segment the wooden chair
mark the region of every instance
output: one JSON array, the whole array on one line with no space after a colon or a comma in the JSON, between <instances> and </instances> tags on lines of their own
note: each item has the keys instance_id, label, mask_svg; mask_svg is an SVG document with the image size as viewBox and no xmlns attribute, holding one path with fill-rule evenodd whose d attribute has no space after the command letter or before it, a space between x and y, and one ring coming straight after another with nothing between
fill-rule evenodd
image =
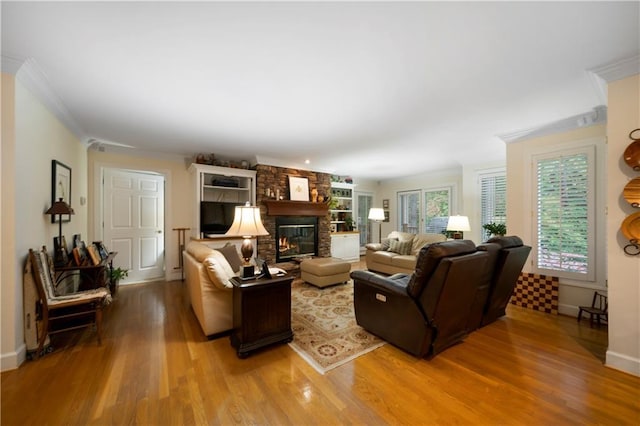
<instances>
[{"instance_id":1,"label":"wooden chair","mask_svg":"<svg viewBox=\"0 0 640 426\"><path fill-rule=\"evenodd\" d=\"M601 316L608 322L608 299L606 295L601 294L596 291L593 297L591 306L579 306L579 313L577 319L579 323L582 317L583 311L590 315L590 327L593 327L594 317L596 318L598 326L602 325L601 324Z\"/></svg>"},{"instance_id":2,"label":"wooden chair","mask_svg":"<svg viewBox=\"0 0 640 426\"><path fill-rule=\"evenodd\" d=\"M40 252L30 249L25 270L25 295L32 295L25 302L25 308L34 308L25 310L25 315L32 311L35 318L26 318L25 327L33 327L33 330L25 330L29 350L29 336L35 336L33 344L38 344L32 357L37 358L43 351L44 345L48 335L64 331L96 325L98 344L101 344L102 336L102 309L110 300L109 289L101 288L59 296L55 295L52 276L52 263L45 246ZM35 306L26 306L31 304L32 302Z\"/></svg>"}]
</instances>

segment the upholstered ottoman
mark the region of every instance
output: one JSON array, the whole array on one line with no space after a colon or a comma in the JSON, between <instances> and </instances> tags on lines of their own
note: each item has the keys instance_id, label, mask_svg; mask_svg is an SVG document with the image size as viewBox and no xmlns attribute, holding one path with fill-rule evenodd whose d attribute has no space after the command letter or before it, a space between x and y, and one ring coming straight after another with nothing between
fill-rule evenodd
<instances>
[{"instance_id":1,"label":"upholstered ottoman","mask_svg":"<svg viewBox=\"0 0 640 426\"><path fill-rule=\"evenodd\" d=\"M302 261L300 265L301 277L304 281L313 285L321 288L332 285L347 282L350 278L350 272L351 266L349 262L340 259L332 258L315 258Z\"/></svg>"}]
</instances>

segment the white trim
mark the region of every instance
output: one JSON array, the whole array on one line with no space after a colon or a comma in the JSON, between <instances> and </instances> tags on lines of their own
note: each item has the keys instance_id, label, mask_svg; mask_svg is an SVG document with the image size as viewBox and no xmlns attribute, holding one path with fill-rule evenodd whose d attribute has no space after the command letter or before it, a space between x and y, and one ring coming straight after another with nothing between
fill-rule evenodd
<instances>
[{"instance_id":1,"label":"white trim","mask_svg":"<svg viewBox=\"0 0 640 426\"><path fill-rule=\"evenodd\" d=\"M606 351L606 357L605 366L611 368L625 372L640 377L640 359L631 357L629 356L611 351Z\"/></svg>"},{"instance_id":2,"label":"white trim","mask_svg":"<svg viewBox=\"0 0 640 426\"><path fill-rule=\"evenodd\" d=\"M2 354L0 358L0 371L4 372L7 371L17 369L26 359L26 344L23 342L17 349L15 352L11 352Z\"/></svg>"},{"instance_id":3,"label":"white trim","mask_svg":"<svg viewBox=\"0 0 640 426\"><path fill-rule=\"evenodd\" d=\"M18 72L24 63L24 60L10 55L3 54L0 56L1 60L2 72L5 73L11 74L15 76Z\"/></svg>"},{"instance_id":4,"label":"white trim","mask_svg":"<svg viewBox=\"0 0 640 426\"><path fill-rule=\"evenodd\" d=\"M56 94L44 73L33 58L28 58L20 68L15 77L40 100L49 110L52 113L87 147L88 138L86 133L77 122L64 104L61 98Z\"/></svg>"},{"instance_id":5,"label":"white trim","mask_svg":"<svg viewBox=\"0 0 640 426\"><path fill-rule=\"evenodd\" d=\"M557 121L507 133L495 135L507 143L512 143L527 139L553 134L566 132L580 128L607 123L607 106L602 105L594 107L592 111L587 112L566 118Z\"/></svg>"},{"instance_id":6,"label":"white trim","mask_svg":"<svg viewBox=\"0 0 640 426\"><path fill-rule=\"evenodd\" d=\"M586 70L588 72L597 75L608 83L626 78L640 73L640 55L636 55L630 57L624 58Z\"/></svg>"}]
</instances>

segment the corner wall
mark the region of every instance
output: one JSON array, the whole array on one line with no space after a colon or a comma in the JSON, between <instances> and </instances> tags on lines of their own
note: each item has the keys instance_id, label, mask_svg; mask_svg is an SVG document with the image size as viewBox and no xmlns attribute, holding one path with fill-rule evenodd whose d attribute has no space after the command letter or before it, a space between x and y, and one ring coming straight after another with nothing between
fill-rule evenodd
<instances>
[{"instance_id":1,"label":"corner wall","mask_svg":"<svg viewBox=\"0 0 640 426\"><path fill-rule=\"evenodd\" d=\"M609 117L607 129L608 141L608 194L607 243L609 294L609 345L606 357L606 365L635 375L640 377L640 256L631 256L624 253L623 248L628 242L621 233L620 226L627 216L639 211L628 204L622 196L622 191L629 180L640 176L640 172L633 171L624 161L623 152L632 141L628 136L631 131L640 127L640 74L627 78L609 83L608 88L608 113Z\"/></svg>"},{"instance_id":2,"label":"corner wall","mask_svg":"<svg viewBox=\"0 0 640 426\"><path fill-rule=\"evenodd\" d=\"M29 248L38 248L45 244L50 250L53 237L58 235L58 224L52 224L50 216L43 214L51 206L51 160L57 160L72 168L71 204L75 212L70 222L62 224L62 235L87 234L87 206L81 206L79 201L87 192L87 152L82 144L44 105L41 101L20 82L20 70L15 77L15 92L12 100L10 90L5 93L5 85L10 89L12 76L3 74L3 91L2 95L3 109L3 164L2 177L3 191L2 240L3 247L2 292L2 371L17 368L26 358L26 348L24 342L22 272ZM14 156L11 155L11 142L10 137L5 140L5 107L15 112L14 123L15 133Z\"/></svg>"}]
</instances>

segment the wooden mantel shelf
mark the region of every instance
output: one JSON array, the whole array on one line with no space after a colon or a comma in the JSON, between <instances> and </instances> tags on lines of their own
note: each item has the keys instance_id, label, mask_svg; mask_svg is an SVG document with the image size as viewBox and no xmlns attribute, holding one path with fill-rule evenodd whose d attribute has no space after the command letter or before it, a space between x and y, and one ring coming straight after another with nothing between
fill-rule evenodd
<instances>
[{"instance_id":1,"label":"wooden mantel shelf","mask_svg":"<svg viewBox=\"0 0 640 426\"><path fill-rule=\"evenodd\" d=\"M286 200L265 200L263 201L267 208L267 214L270 216L325 216L328 212L328 204L324 203Z\"/></svg>"}]
</instances>

